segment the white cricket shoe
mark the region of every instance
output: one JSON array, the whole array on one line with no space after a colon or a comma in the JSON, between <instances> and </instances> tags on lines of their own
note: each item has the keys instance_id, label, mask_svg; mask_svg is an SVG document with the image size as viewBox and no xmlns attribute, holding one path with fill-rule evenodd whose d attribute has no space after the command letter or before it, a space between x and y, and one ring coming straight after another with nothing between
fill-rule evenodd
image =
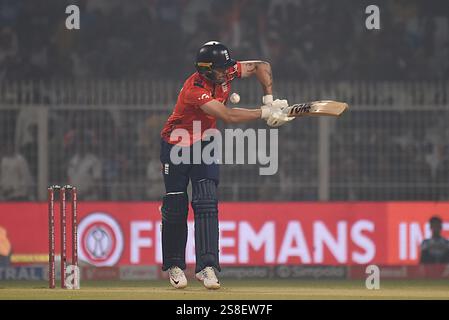
<instances>
[{"instance_id":1,"label":"white cricket shoe","mask_svg":"<svg viewBox=\"0 0 449 320\"><path fill-rule=\"evenodd\" d=\"M170 267L168 271L169 276L171 285L177 289L182 289L186 287L187 285L187 280L183 271L183 270L176 266L172 267Z\"/></svg>"},{"instance_id":2,"label":"white cricket shoe","mask_svg":"<svg viewBox=\"0 0 449 320\"><path fill-rule=\"evenodd\" d=\"M197 273L196 272L196 276L197 280L202 281L204 285L207 289L219 289L220 287L220 283L217 277L213 268L211 267L205 267L204 269Z\"/></svg>"}]
</instances>

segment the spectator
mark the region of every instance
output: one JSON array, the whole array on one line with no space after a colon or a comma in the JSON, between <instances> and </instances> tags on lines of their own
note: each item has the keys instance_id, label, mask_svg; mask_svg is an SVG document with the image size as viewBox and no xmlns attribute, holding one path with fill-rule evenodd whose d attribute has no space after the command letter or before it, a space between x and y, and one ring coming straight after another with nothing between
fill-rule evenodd
<instances>
[{"instance_id":1,"label":"spectator","mask_svg":"<svg viewBox=\"0 0 449 320\"><path fill-rule=\"evenodd\" d=\"M147 164L146 173L146 182L147 186L146 191L146 195L148 200L161 200L160 197L161 194L164 194L165 191L163 185L163 179L161 171L161 166L160 162L158 158L150 158Z\"/></svg>"},{"instance_id":2,"label":"spectator","mask_svg":"<svg viewBox=\"0 0 449 320\"><path fill-rule=\"evenodd\" d=\"M115 145L108 145L106 147L104 156L102 158L102 168L103 172L102 177L102 183L104 186L104 195L105 199L112 200L122 200L129 199L129 197L133 192L127 193L130 191L123 182L123 178L125 175L125 171L127 167L127 160L125 156L118 149Z\"/></svg>"},{"instance_id":3,"label":"spectator","mask_svg":"<svg viewBox=\"0 0 449 320\"><path fill-rule=\"evenodd\" d=\"M4 155L1 159L0 164L0 195L4 200L13 201L19 201L32 200L34 199L34 195L32 191L33 183L28 164L24 157L16 151L12 143L7 143L4 149Z\"/></svg>"},{"instance_id":4,"label":"spectator","mask_svg":"<svg viewBox=\"0 0 449 320\"><path fill-rule=\"evenodd\" d=\"M12 254L11 244L7 236L7 234L6 229L1 226L0 227L0 267L5 267L9 266L10 262L11 252Z\"/></svg>"},{"instance_id":5,"label":"spectator","mask_svg":"<svg viewBox=\"0 0 449 320\"><path fill-rule=\"evenodd\" d=\"M449 263L449 241L441 236L442 224L442 219L437 216L433 216L429 221L432 233L432 237L423 241L421 245L421 254L420 263L423 264Z\"/></svg>"},{"instance_id":6,"label":"spectator","mask_svg":"<svg viewBox=\"0 0 449 320\"><path fill-rule=\"evenodd\" d=\"M2 77L2 75L5 75L8 69L8 65L13 62L18 53L18 43L17 36L14 30L9 27L4 27L3 29L0 25L0 80Z\"/></svg>"},{"instance_id":7,"label":"spectator","mask_svg":"<svg viewBox=\"0 0 449 320\"><path fill-rule=\"evenodd\" d=\"M16 122L15 141L16 147L20 150L29 146L36 143L37 129L39 122L39 115L43 111L39 108L31 108L22 108L18 114Z\"/></svg>"},{"instance_id":8,"label":"spectator","mask_svg":"<svg viewBox=\"0 0 449 320\"><path fill-rule=\"evenodd\" d=\"M75 145L76 149L75 153L69 161L68 170L68 179L70 184L77 187L79 198L83 200L98 200L102 193L100 189L100 180L102 176L102 165L100 159L92 152L90 143L86 143L85 139L81 139Z\"/></svg>"}]
</instances>

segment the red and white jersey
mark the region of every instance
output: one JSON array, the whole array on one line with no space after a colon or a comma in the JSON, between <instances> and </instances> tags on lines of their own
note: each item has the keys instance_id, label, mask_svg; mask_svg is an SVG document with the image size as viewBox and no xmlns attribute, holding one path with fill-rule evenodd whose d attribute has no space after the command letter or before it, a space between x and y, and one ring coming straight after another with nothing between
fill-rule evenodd
<instances>
[{"instance_id":1,"label":"red and white jersey","mask_svg":"<svg viewBox=\"0 0 449 320\"><path fill-rule=\"evenodd\" d=\"M171 115L170 115L161 132L161 137L170 144L178 144L182 146L188 146L200 140L204 131L212 128L216 128L216 119L206 113L199 107L214 99L226 105L231 89L231 82L227 82L223 84L215 84L205 78L197 72L189 77L185 82L178 96L177 102ZM187 130L190 136L190 140L188 144L184 143L181 139L177 140L170 140L170 136L174 129L183 129ZM201 132L193 133L193 121L201 121ZM241 65L238 61L235 66L237 73L236 77L241 78Z\"/></svg>"}]
</instances>

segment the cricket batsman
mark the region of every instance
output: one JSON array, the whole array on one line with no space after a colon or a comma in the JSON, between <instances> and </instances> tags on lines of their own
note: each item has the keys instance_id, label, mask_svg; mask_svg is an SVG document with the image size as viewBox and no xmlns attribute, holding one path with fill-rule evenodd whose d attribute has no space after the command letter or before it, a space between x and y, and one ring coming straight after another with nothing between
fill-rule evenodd
<instances>
[{"instance_id":1,"label":"cricket batsman","mask_svg":"<svg viewBox=\"0 0 449 320\"><path fill-rule=\"evenodd\" d=\"M187 239L187 220L189 199L187 193L188 183L192 183L192 196L191 203L194 213L195 233L196 277L208 289L220 289L220 284L215 271L220 271L219 256L219 234L217 188L219 181L219 163L206 164L201 158L201 163L172 163L170 156L171 149L177 144L191 153L195 150L201 150L210 142L202 139L203 132L208 129L215 128L217 119L230 123L238 123L261 119L265 120L270 127L278 127L293 119L281 111L289 105L286 100L273 100L272 88L273 82L271 67L269 63L262 61L236 61L231 58L228 48L219 42L211 41L203 45L198 51L195 64L197 71L186 80L180 92L174 109L161 131L161 144L160 157L166 193L163 197L162 211L162 233L163 271L168 271L171 285L179 289L187 287L187 280L183 271L186 267L185 254ZM231 82L236 78L246 78L255 75L263 88L262 106L255 109L229 108L225 107L231 91ZM178 128L187 130L190 135L188 143L172 138L172 132ZM194 135L193 121L201 122L201 134Z\"/></svg>"}]
</instances>

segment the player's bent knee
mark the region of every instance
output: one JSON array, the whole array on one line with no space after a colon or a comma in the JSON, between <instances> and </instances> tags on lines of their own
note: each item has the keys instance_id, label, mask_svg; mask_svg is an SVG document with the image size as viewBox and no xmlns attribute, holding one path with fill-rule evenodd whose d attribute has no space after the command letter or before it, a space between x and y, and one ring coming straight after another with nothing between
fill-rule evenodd
<instances>
[{"instance_id":1,"label":"player's bent knee","mask_svg":"<svg viewBox=\"0 0 449 320\"><path fill-rule=\"evenodd\" d=\"M206 215L217 216L218 212L217 187L215 181L208 179L192 182L192 207L194 210L195 215Z\"/></svg>"},{"instance_id":2,"label":"player's bent knee","mask_svg":"<svg viewBox=\"0 0 449 320\"><path fill-rule=\"evenodd\" d=\"M163 202L161 210L162 214L162 221L169 223L178 223L185 222L187 218L188 210L188 197L186 192L174 192L168 193L163 197Z\"/></svg>"}]
</instances>

